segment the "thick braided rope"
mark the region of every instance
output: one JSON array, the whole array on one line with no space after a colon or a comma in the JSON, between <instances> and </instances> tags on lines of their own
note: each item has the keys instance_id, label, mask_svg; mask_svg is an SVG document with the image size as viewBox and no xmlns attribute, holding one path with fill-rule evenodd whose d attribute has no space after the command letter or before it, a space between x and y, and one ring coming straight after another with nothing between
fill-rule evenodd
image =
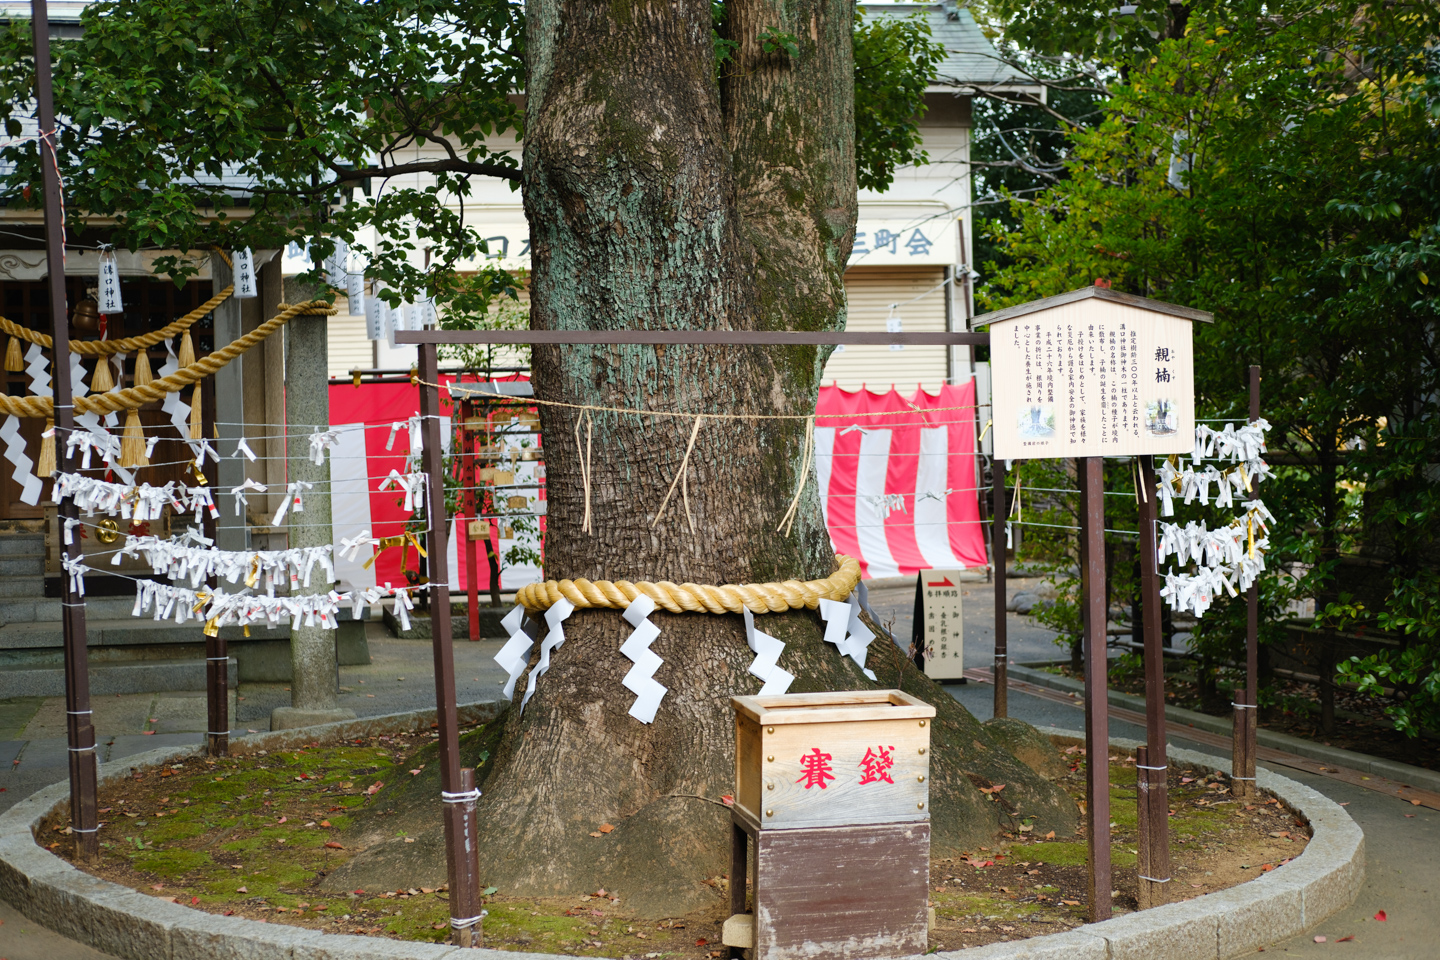
<instances>
[{"instance_id":1,"label":"thick braided rope","mask_svg":"<svg viewBox=\"0 0 1440 960\"><path fill-rule=\"evenodd\" d=\"M90 341L70 340L70 352L88 356L108 356L148 348L182 333L200 319L223 303L233 293L233 286L227 286L224 290L194 310L159 330L138 336L106 341ZM20 326L0 315L0 331L48 349L54 345L52 336Z\"/></svg>"},{"instance_id":2,"label":"thick braided rope","mask_svg":"<svg viewBox=\"0 0 1440 960\"><path fill-rule=\"evenodd\" d=\"M859 564L853 557L837 554L838 570L825 579L802 582L795 580L771 583L718 586L668 582L591 581L586 579L553 581L528 585L517 593L517 602L533 614L544 611L564 597L580 609L593 608L624 609L641 593L650 597L660 608L670 612L740 613L745 608L757 614L782 612L789 609L817 608L821 599L843 600L854 590L861 577Z\"/></svg>"},{"instance_id":3,"label":"thick braided rope","mask_svg":"<svg viewBox=\"0 0 1440 960\"><path fill-rule=\"evenodd\" d=\"M287 306L282 312L224 347L166 377L155 379L149 384L75 398L74 407L80 413L106 413L137 408L147 402L163 400L165 396L212 374L283 326L290 319L299 314L334 314L338 309L323 301L309 301L300 304ZM33 396L17 397L0 395L0 414L28 417L51 417L53 410L53 398Z\"/></svg>"}]
</instances>

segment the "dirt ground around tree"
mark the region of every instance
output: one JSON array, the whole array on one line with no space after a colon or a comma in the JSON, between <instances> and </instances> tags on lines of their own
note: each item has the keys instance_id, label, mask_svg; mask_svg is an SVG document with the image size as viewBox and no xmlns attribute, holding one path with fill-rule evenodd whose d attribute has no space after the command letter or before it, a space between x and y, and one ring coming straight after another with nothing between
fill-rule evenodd
<instances>
[{"instance_id":1,"label":"dirt ground around tree","mask_svg":"<svg viewBox=\"0 0 1440 960\"><path fill-rule=\"evenodd\" d=\"M448 938L449 910L446 887L353 891L341 896L320 891L321 880L354 852L347 845L358 815L371 805L368 828L373 829L387 790L423 773L433 733L313 743L308 748L217 760L193 758L158 769L141 770L101 790L101 858L83 867L98 876L198 910L349 934L436 942ZM1057 932L1083 924L1087 909L1084 827L1069 837L1034 837L1022 818L1017 830L958 858L934 859L930 868L930 904L937 911L929 947L948 950ZM495 948L606 957L720 957L728 877L697 878L717 891L713 906L681 917L640 920L614 891L600 889L569 897L516 898L486 887L485 944ZM1225 777L1174 767L1170 776L1172 900L1191 898L1242 883L1299 856L1309 837L1308 827L1273 797L1242 803L1230 797ZM1136 908L1136 784L1133 758L1115 755L1110 762L1116 912ZM1056 748L1068 771L1061 784L1078 801L1084 799L1084 749ZM45 823L37 839L59 855L73 856L63 817ZM594 842L606 842L607 824L595 824ZM996 785L989 800L1005 804L1003 785Z\"/></svg>"}]
</instances>

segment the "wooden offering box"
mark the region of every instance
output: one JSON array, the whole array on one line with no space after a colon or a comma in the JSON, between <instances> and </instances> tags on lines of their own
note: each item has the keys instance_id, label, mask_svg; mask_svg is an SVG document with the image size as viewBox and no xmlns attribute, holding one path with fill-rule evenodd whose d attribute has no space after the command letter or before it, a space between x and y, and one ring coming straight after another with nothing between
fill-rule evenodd
<instances>
[{"instance_id":1,"label":"wooden offering box","mask_svg":"<svg viewBox=\"0 0 1440 960\"><path fill-rule=\"evenodd\" d=\"M724 925L723 942L733 949L750 948L752 960L807 960L833 956L854 960L915 955L926 950L930 824L928 791L931 725L936 709L908 694L894 690L732 698L737 727L737 785L732 813L731 917ZM749 872L754 913L747 913L745 876Z\"/></svg>"},{"instance_id":2,"label":"wooden offering box","mask_svg":"<svg viewBox=\"0 0 1440 960\"><path fill-rule=\"evenodd\" d=\"M930 724L936 709L907 693L891 690L731 698L736 718L736 778L735 811L755 827L773 829L927 821Z\"/></svg>"}]
</instances>

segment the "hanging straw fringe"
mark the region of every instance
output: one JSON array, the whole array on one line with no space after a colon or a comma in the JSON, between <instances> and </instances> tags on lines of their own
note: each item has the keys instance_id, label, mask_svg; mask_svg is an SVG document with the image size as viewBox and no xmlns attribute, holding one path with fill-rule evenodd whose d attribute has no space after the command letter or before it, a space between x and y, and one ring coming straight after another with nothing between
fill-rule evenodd
<instances>
[{"instance_id":1,"label":"hanging straw fringe","mask_svg":"<svg viewBox=\"0 0 1440 960\"><path fill-rule=\"evenodd\" d=\"M677 485L681 485L688 471L688 460L693 450L700 427L706 415L697 415L687 447L676 477L672 482L652 524L652 529L660 522ZM692 533L695 529L693 519L690 515L688 500L688 489L682 490L687 517Z\"/></svg>"},{"instance_id":2,"label":"hanging straw fringe","mask_svg":"<svg viewBox=\"0 0 1440 960\"><path fill-rule=\"evenodd\" d=\"M54 419L46 419L45 429L42 435L41 446L36 472L37 476L43 479L53 474L56 469L56 445L54 433Z\"/></svg>"},{"instance_id":3,"label":"hanging straw fringe","mask_svg":"<svg viewBox=\"0 0 1440 960\"><path fill-rule=\"evenodd\" d=\"M776 529L785 536L789 536L795 518L798 514L798 505L807 480L814 454L814 435L815 417L809 417L806 422L806 429L804 449L802 455L802 468L790 506Z\"/></svg>"},{"instance_id":4,"label":"hanging straw fringe","mask_svg":"<svg viewBox=\"0 0 1440 960\"><path fill-rule=\"evenodd\" d=\"M151 383L153 379L153 375L146 350L137 350L134 369L133 386L142 386Z\"/></svg>"},{"instance_id":5,"label":"hanging straw fringe","mask_svg":"<svg viewBox=\"0 0 1440 960\"><path fill-rule=\"evenodd\" d=\"M196 359L192 338L189 329L184 331L178 353L178 364L183 368L195 363Z\"/></svg>"},{"instance_id":6,"label":"hanging straw fringe","mask_svg":"<svg viewBox=\"0 0 1440 960\"><path fill-rule=\"evenodd\" d=\"M202 397L200 385L197 383L192 390L190 419L189 421L190 439L199 440L203 438L202 415Z\"/></svg>"},{"instance_id":7,"label":"hanging straw fringe","mask_svg":"<svg viewBox=\"0 0 1440 960\"><path fill-rule=\"evenodd\" d=\"M19 339L12 336L9 340L4 363L4 369L8 372L22 372L25 368L22 351Z\"/></svg>"},{"instance_id":8,"label":"hanging straw fringe","mask_svg":"<svg viewBox=\"0 0 1440 960\"><path fill-rule=\"evenodd\" d=\"M580 420L585 420L587 424L584 452L581 464L582 482L584 498L584 510L581 531L587 534L594 534L591 519L591 460L593 433L593 414L589 411L585 411L576 419L575 432L578 453L580 449Z\"/></svg>"},{"instance_id":9,"label":"hanging straw fringe","mask_svg":"<svg viewBox=\"0 0 1440 960\"><path fill-rule=\"evenodd\" d=\"M90 391L94 393L105 393L111 391L114 387L114 383L110 368L110 363L108 357L102 357L97 359L93 375L90 384Z\"/></svg>"},{"instance_id":10,"label":"hanging straw fringe","mask_svg":"<svg viewBox=\"0 0 1440 960\"><path fill-rule=\"evenodd\" d=\"M145 439L142 426L136 409L132 408L128 411L122 435L120 462L123 467L134 468L148 466L149 462L145 452Z\"/></svg>"}]
</instances>

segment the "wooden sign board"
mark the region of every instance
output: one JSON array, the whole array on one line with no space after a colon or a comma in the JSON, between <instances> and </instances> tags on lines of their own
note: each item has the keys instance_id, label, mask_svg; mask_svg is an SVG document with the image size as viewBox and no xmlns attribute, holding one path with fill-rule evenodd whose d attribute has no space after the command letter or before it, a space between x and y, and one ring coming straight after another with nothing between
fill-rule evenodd
<instances>
[{"instance_id":1,"label":"wooden sign board","mask_svg":"<svg viewBox=\"0 0 1440 960\"><path fill-rule=\"evenodd\" d=\"M924 673L932 679L946 681L964 680L962 603L959 570L923 570L918 575L918 602L916 613L921 619L922 628Z\"/></svg>"},{"instance_id":2,"label":"wooden sign board","mask_svg":"<svg viewBox=\"0 0 1440 960\"><path fill-rule=\"evenodd\" d=\"M737 779L734 810L756 828L782 829L922 821L929 820L928 789L930 726L935 708L899 690L882 690L731 698L736 717Z\"/></svg>"},{"instance_id":3,"label":"wooden sign board","mask_svg":"<svg viewBox=\"0 0 1440 960\"><path fill-rule=\"evenodd\" d=\"M1096 287L1091 287L976 318L975 324L990 324L995 456L1006 460L1183 453L1193 449L1194 424L1193 321L1210 321L1208 313Z\"/></svg>"}]
</instances>

